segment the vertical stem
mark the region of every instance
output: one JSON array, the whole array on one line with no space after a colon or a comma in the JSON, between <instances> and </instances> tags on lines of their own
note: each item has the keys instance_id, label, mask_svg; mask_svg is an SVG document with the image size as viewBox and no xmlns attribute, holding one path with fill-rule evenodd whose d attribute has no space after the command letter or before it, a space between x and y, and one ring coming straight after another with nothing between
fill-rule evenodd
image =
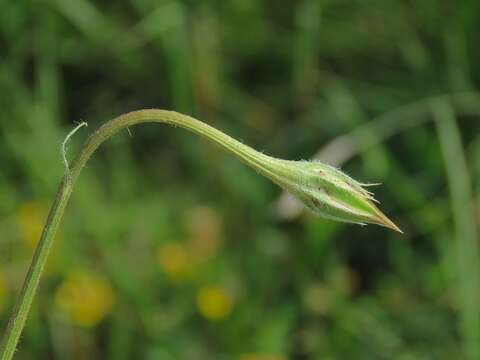
<instances>
[{"instance_id":1,"label":"vertical stem","mask_svg":"<svg viewBox=\"0 0 480 360\"><path fill-rule=\"evenodd\" d=\"M461 327L464 343L466 359L480 359L480 306L478 292L478 285L480 280L479 269L479 253L478 236L474 218L471 182L464 153L460 134L452 107L443 101L433 102L433 113L444 158L450 192L456 236L456 251L458 271L459 287L458 298L460 306Z\"/></svg>"},{"instance_id":2,"label":"vertical stem","mask_svg":"<svg viewBox=\"0 0 480 360\"><path fill-rule=\"evenodd\" d=\"M68 177L64 177L51 209L39 242L34 253L33 258L17 301L13 310L13 314L8 324L7 329L0 346L1 356L1 360L7 360L12 358L22 331L24 327L34 297L39 284L40 278L44 268L57 231L62 218L71 193L71 187Z\"/></svg>"}]
</instances>

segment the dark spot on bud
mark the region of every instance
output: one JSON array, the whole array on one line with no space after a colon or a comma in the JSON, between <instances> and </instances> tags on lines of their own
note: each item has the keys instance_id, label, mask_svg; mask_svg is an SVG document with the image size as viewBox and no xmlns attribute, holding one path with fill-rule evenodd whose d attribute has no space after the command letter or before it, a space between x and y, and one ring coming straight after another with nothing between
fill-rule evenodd
<instances>
[{"instance_id":1,"label":"dark spot on bud","mask_svg":"<svg viewBox=\"0 0 480 360\"><path fill-rule=\"evenodd\" d=\"M312 204L313 204L313 207L317 208L322 206L322 205L319 200L315 198L312 198L310 199Z\"/></svg>"}]
</instances>

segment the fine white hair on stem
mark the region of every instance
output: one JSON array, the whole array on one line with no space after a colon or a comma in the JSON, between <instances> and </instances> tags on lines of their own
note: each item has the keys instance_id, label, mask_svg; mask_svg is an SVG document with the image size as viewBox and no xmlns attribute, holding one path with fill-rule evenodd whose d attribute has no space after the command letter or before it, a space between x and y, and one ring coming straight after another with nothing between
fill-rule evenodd
<instances>
[{"instance_id":1,"label":"fine white hair on stem","mask_svg":"<svg viewBox=\"0 0 480 360\"><path fill-rule=\"evenodd\" d=\"M61 145L61 153L65 167L66 173L68 176L70 173L70 169L68 161L66 155L66 146L68 142L71 138L79 129L83 127L87 127L89 125L85 122L83 121L77 125L73 130L68 133Z\"/></svg>"}]
</instances>

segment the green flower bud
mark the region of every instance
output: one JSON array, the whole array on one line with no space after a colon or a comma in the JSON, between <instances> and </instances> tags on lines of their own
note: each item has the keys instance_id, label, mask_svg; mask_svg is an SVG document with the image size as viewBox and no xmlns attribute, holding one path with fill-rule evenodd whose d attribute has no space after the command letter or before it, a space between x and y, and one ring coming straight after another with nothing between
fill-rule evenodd
<instances>
[{"instance_id":1,"label":"green flower bud","mask_svg":"<svg viewBox=\"0 0 480 360\"><path fill-rule=\"evenodd\" d=\"M309 209L322 217L339 221L364 225L368 223L377 224L402 233L400 229L380 211L374 203L378 201L374 200L373 193L364 188L376 184L363 184L358 182L334 167L322 163L318 161L292 161L270 158L262 155L265 170L263 174L296 197Z\"/></svg>"},{"instance_id":2,"label":"green flower bud","mask_svg":"<svg viewBox=\"0 0 480 360\"><path fill-rule=\"evenodd\" d=\"M279 159L265 155L212 127L191 117L179 113L168 111L151 109L141 110L123 115L107 123L101 128L97 132L85 146L85 153L80 157L71 172L65 158L67 177L75 179L87 160L101 142L120 129L144 122L159 122L182 127L210 140L239 158L243 162L291 193L303 202L310 210L323 217L345 222L361 224L374 223L401 232L399 228L380 211L374 204L373 194L364 188L370 184L359 183L337 169L317 161L292 161Z\"/></svg>"}]
</instances>

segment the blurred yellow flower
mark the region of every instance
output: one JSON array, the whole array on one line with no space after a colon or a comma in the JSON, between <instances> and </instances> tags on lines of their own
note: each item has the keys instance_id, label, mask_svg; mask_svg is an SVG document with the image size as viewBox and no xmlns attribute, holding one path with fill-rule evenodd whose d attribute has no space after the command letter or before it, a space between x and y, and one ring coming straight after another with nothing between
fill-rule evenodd
<instances>
[{"instance_id":1,"label":"blurred yellow flower","mask_svg":"<svg viewBox=\"0 0 480 360\"><path fill-rule=\"evenodd\" d=\"M258 353L249 353L245 354L242 354L236 359L241 360L286 360L287 358L281 355L272 354Z\"/></svg>"},{"instance_id":2,"label":"blurred yellow flower","mask_svg":"<svg viewBox=\"0 0 480 360\"><path fill-rule=\"evenodd\" d=\"M211 208L206 206L198 206L189 210L186 214L186 220L185 218L186 227L189 233L189 245L195 256L196 260L202 261L207 260L217 252L223 240L223 221L221 216L218 212Z\"/></svg>"},{"instance_id":3,"label":"blurred yellow flower","mask_svg":"<svg viewBox=\"0 0 480 360\"><path fill-rule=\"evenodd\" d=\"M40 238L47 215L42 205L38 202L34 201L30 201L23 204L19 209L16 215L16 220L20 233L21 238L28 249L33 252ZM47 273L51 273L55 264L52 262L59 250L62 239L60 232L58 232L55 240L53 246L46 268Z\"/></svg>"},{"instance_id":4,"label":"blurred yellow flower","mask_svg":"<svg viewBox=\"0 0 480 360\"><path fill-rule=\"evenodd\" d=\"M107 280L100 276L89 272L71 272L57 289L55 296L55 304L58 308L73 324L84 327L93 327L102 321L112 310L115 300L114 292Z\"/></svg>"},{"instance_id":5,"label":"blurred yellow flower","mask_svg":"<svg viewBox=\"0 0 480 360\"><path fill-rule=\"evenodd\" d=\"M3 273L1 271L0 273L0 314L2 313L7 302L8 298L9 289L8 288L7 282Z\"/></svg>"},{"instance_id":6,"label":"blurred yellow flower","mask_svg":"<svg viewBox=\"0 0 480 360\"><path fill-rule=\"evenodd\" d=\"M43 209L40 203L33 201L22 204L16 215L17 224L18 224L20 232L22 239L29 249L35 249L36 244L39 240L43 227L45 218L45 214Z\"/></svg>"},{"instance_id":7,"label":"blurred yellow flower","mask_svg":"<svg viewBox=\"0 0 480 360\"><path fill-rule=\"evenodd\" d=\"M165 244L159 247L157 251L157 258L160 266L169 278L173 281L179 282L185 279L189 276L191 271L192 261L190 254L187 248L181 244L177 243L168 243L170 244Z\"/></svg>"},{"instance_id":8,"label":"blurred yellow flower","mask_svg":"<svg viewBox=\"0 0 480 360\"><path fill-rule=\"evenodd\" d=\"M222 319L228 316L232 310L233 304L233 300L229 293L223 288L218 286L207 286L200 289L197 295L197 306L199 311L203 316L209 320L213 321L217 321Z\"/></svg>"}]
</instances>

